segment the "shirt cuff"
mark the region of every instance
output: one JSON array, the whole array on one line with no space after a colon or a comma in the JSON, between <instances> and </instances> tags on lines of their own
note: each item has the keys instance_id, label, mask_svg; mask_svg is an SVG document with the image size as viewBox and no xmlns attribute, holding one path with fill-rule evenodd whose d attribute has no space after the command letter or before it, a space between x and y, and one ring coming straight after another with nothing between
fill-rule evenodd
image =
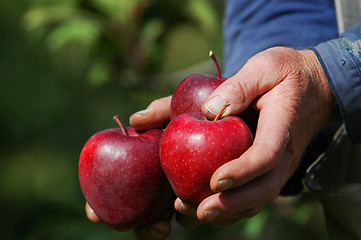
<instances>
[{"instance_id":1,"label":"shirt cuff","mask_svg":"<svg viewBox=\"0 0 361 240\"><path fill-rule=\"evenodd\" d=\"M316 54L322 66L339 106L348 135L353 142L361 142L361 39L361 35L360 31L361 27L361 23L344 33L340 38L323 43L320 44L312 49Z\"/></svg>"}]
</instances>

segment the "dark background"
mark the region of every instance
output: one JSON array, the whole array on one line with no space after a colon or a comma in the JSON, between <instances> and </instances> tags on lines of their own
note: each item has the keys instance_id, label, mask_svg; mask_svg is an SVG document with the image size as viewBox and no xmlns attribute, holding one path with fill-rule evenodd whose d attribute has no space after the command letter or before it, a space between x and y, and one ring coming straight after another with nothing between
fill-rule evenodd
<instances>
[{"instance_id":1,"label":"dark background","mask_svg":"<svg viewBox=\"0 0 361 240\"><path fill-rule=\"evenodd\" d=\"M119 233L102 224L97 226L87 220L84 210L85 201L80 190L77 174L78 158L82 147L88 138L97 131L116 126L112 118L116 113L127 126L129 116L136 111L143 109L154 99L171 94L178 82L188 75L198 72L216 74L212 61L208 59L208 50L213 50L222 63L222 33L223 1L192 0L154 0L150 1L132 0L27 0L20 1L0 0L0 167L0 202L1 210L0 239L132 239L132 232ZM292 198L283 198L267 206L263 212L250 220L243 220L231 227L219 229L204 226L194 230L186 230L174 223L170 239L326 239L321 207L308 193Z\"/></svg>"}]
</instances>

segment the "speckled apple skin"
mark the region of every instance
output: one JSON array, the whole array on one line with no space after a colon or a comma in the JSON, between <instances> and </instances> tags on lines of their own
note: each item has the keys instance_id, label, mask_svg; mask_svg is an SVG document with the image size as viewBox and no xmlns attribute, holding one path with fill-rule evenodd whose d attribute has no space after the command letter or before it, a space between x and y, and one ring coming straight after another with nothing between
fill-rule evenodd
<instances>
[{"instance_id":1,"label":"speckled apple skin","mask_svg":"<svg viewBox=\"0 0 361 240\"><path fill-rule=\"evenodd\" d=\"M171 104L171 120L184 113L197 112L201 112L201 107L203 103L212 92L228 78L220 78L217 76L205 74L194 74L189 76L180 82L174 92L172 97Z\"/></svg>"},{"instance_id":2,"label":"speckled apple skin","mask_svg":"<svg viewBox=\"0 0 361 240\"><path fill-rule=\"evenodd\" d=\"M132 228L164 218L170 214L174 208L175 195L165 176L160 163L159 154L159 141L163 131L161 130L152 130L145 133L139 134L132 128L126 128L129 135L125 135L120 128L114 128L101 131L93 135L86 143L81 152L79 162L79 180L82 191L86 199L95 212L102 220L114 229L122 231Z\"/></svg>"},{"instance_id":3,"label":"speckled apple skin","mask_svg":"<svg viewBox=\"0 0 361 240\"><path fill-rule=\"evenodd\" d=\"M228 79L224 77L220 78L216 76L205 74L193 74L181 81L178 85L173 94L171 102L171 112L170 119L172 120L178 116L185 113L197 112L201 112L201 107L204 102L214 90L224 82L224 81ZM244 120L250 128L253 134L255 134L259 115L258 112L249 107L241 113L238 116Z\"/></svg>"},{"instance_id":4,"label":"speckled apple skin","mask_svg":"<svg viewBox=\"0 0 361 240\"><path fill-rule=\"evenodd\" d=\"M210 187L210 179L215 170L225 163L239 157L252 145L253 139L252 133L246 123L240 118L235 116L231 116L215 121L209 121L200 113L183 114L172 120L165 130L160 143L160 153L161 161L164 171L174 190L177 196L184 201L191 204L197 205L204 199L213 193Z\"/></svg>"}]
</instances>

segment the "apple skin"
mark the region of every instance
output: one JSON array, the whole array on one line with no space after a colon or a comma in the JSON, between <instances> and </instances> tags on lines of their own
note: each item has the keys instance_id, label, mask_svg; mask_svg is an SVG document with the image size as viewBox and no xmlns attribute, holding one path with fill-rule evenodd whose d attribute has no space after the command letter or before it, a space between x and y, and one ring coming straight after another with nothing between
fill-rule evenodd
<instances>
[{"instance_id":1,"label":"apple skin","mask_svg":"<svg viewBox=\"0 0 361 240\"><path fill-rule=\"evenodd\" d=\"M203 103L207 98L218 86L224 82L227 78L206 74L194 74L187 77L180 82L174 92L172 96L171 105L171 113L170 118L171 120L180 115L184 113L197 112L201 112L201 107Z\"/></svg>"},{"instance_id":2,"label":"apple skin","mask_svg":"<svg viewBox=\"0 0 361 240\"><path fill-rule=\"evenodd\" d=\"M205 74L194 74L187 77L180 82L176 88L172 96L171 104L171 108L170 119L172 120L178 116L185 113L198 112L202 112L201 107L204 102L212 92L228 78ZM259 113L250 107L249 107L237 116L241 118L247 123L251 130L254 135L257 127Z\"/></svg>"},{"instance_id":3,"label":"apple skin","mask_svg":"<svg viewBox=\"0 0 361 240\"><path fill-rule=\"evenodd\" d=\"M199 113L189 113L183 114L172 120L166 128L161 139L160 146L160 156L162 165L165 173L172 186L173 190L179 198L186 202L197 206L201 201L213 193L210 187L210 179L214 172L222 165L241 156L253 143L253 136L247 124L240 118L236 116L229 116L216 121L210 121L205 118L203 114Z\"/></svg>"},{"instance_id":4,"label":"apple skin","mask_svg":"<svg viewBox=\"0 0 361 240\"><path fill-rule=\"evenodd\" d=\"M143 133L139 133L131 127L126 129L116 128L104 130L95 134L87 141L82 150L80 156L78 170L80 184L83 194L91 207L101 220L113 228L119 231L123 231L164 218L170 215L174 209L173 205L176 197L163 171L159 157L159 143L163 130L155 129Z\"/></svg>"}]
</instances>

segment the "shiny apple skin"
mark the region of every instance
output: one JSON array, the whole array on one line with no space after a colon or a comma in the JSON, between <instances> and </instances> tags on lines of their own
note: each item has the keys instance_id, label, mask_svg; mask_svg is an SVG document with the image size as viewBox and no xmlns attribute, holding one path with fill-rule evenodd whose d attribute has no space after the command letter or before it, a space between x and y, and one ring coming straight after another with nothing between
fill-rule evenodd
<instances>
[{"instance_id":1,"label":"shiny apple skin","mask_svg":"<svg viewBox=\"0 0 361 240\"><path fill-rule=\"evenodd\" d=\"M93 135L86 143L81 152L80 156L78 169L80 185L85 198L101 220L116 230L123 231L164 218L173 212L175 196L168 181L165 176L160 163L159 154L159 143L163 130L156 129L143 133L138 133L132 128L126 128L127 134L126 136L120 128L114 128L101 131Z\"/></svg>"},{"instance_id":2,"label":"shiny apple skin","mask_svg":"<svg viewBox=\"0 0 361 240\"><path fill-rule=\"evenodd\" d=\"M228 79L224 77L220 78L216 76L205 74L193 74L181 81L178 85L173 94L171 102L171 114L170 118L171 120L182 114L186 113L197 112L201 112L201 107L204 102L214 90L224 82L224 81ZM257 127L259 113L250 107L249 107L237 115L241 118L247 123L251 130L254 135Z\"/></svg>"},{"instance_id":3,"label":"shiny apple skin","mask_svg":"<svg viewBox=\"0 0 361 240\"><path fill-rule=\"evenodd\" d=\"M224 82L228 78L220 78L217 76L205 74L194 74L189 76L180 82L174 92L172 97L171 104L171 120L180 115L184 113L197 112L201 112L201 107L203 103L207 98L218 86Z\"/></svg>"},{"instance_id":4,"label":"shiny apple skin","mask_svg":"<svg viewBox=\"0 0 361 240\"><path fill-rule=\"evenodd\" d=\"M179 116L170 123L165 130L161 139L160 146L160 152L161 162L165 173L172 186L173 190L179 198L186 202L197 206L201 201L213 193L210 187L210 180L213 173L223 164L239 157L252 145L253 137L251 131L245 122L240 118L235 116L231 116L215 121L209 121L200 113L187 113Z\"/></svg>"}]
</instances>

